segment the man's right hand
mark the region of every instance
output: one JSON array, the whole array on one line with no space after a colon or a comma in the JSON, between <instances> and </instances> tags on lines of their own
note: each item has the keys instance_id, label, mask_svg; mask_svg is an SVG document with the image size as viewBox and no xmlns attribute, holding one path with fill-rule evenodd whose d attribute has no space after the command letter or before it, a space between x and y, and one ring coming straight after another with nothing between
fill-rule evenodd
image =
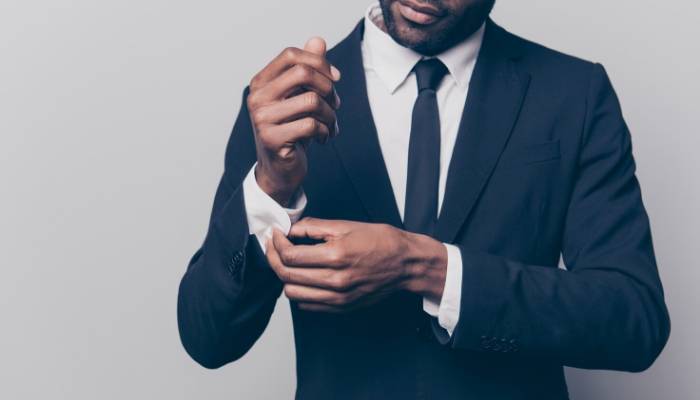
<instances>
[{"instance_id":1,"label":"man's right hand","mask_svg":"<svg viewBox=\"0 0 700 400\"><path fill-rule=\"evenodd\" d=\"M247 104L255 135L257 162L255 174L258 185L282 206L287 206L303 180L307 172L306 146L311 139L316 139L320 143L324 143L338 132L335 112L340 105L340 101L334 88L334 83L340 79L340 72L325 59L326 45L324 40L319 38L311 38L303 49L287 48L254 77L251 81Z\"/></svg>"}]
</instances>

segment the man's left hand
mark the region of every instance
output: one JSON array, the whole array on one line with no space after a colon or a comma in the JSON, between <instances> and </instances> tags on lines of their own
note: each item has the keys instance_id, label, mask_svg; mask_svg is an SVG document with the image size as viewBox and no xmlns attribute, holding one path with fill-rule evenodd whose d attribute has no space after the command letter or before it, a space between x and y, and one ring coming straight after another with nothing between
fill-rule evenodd
<instances>
[{"instance_id":1,"label":"man's left hand","mask_svg":"<svg viewBox=\"0 0 700 400\"><path fill-rule=\"evenodd\" d=\"M447 251L444 245L428 236L407 232L385 224L376 224L337 220L325 220L313 218L305 218L292 226L289 238L309 238L323 241L314 245L295 245L281 232L275 229L272 240L267 244L267 258L272 268L284 284L285 295L291 300L297 302L300 308L308 311L337 312L347 311L372 304L397 291L408 290L439 303L444 286L447 262Z\"/></svg>"}]
</instances>

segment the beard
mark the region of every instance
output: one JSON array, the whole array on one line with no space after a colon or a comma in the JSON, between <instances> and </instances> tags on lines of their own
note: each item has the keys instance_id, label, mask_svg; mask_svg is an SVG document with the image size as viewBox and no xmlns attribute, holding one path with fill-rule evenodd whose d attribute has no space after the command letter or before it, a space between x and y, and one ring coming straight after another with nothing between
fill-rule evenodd
<instances>
[{"instance_id":1,"label":"beard","mask_svg":"<svg viewBox=\"0 0 700 400\"><path fill-rule=\"evenodd\" d=\"M440 11L441 16L436 23L428 25L420 25L404 18L397 10L398 0L379 0L382 12L384 25L388 34L398 43L405 47L412 49L424 55L435 55L455 45L468 37L481 27L488 17L495 4L495 0L474 0L459 9L453 6L451 7L443 0L420 0L421 4L429 5Z\"/></svg>"}]
</instances>

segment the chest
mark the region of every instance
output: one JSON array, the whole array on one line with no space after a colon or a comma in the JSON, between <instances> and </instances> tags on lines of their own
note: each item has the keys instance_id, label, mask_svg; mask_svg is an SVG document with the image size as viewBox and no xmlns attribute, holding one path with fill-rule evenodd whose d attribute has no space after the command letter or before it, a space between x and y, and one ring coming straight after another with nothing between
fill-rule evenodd
<instances>
[{"instance_id":1,"label":"chest","mask_svg":"<svg viewBox=\"0 0 700 400\"><path fill-rule=\"evenodd\" d=\"M417 97L417 87L415 75L411 73L395 90L390 90L377 74L370 70L366 70L366 76L367 96L373 120L376 127L378 139L383 153L388 162L397 159L403 159L407 157L414 103ZM446 76L441 83L436 93L440 123L441 128L439 134L443 153L450 153L454 145L469 88L458 85L452 77Z\"/></svg>"},{"instance_id":2,"label":"chest","mask_svg":"<svg viewBox=\"0 0 700 400\"><path fill-rule=\"evenodd\" d=\"M378 75L371 70L366 70L367 97L376 131L379 146L397 204L399 213L403 216L407 176L410 135L417 92L416 75L411 73L395 90L390 90ZM468 92L468 88L460 86L451 76L445 76L436 92L440 125L440 131L435 133L440 144L439 199L441 204L443 198L448 170L459 130L459 126Z\"/></svg>"}]
</instances>

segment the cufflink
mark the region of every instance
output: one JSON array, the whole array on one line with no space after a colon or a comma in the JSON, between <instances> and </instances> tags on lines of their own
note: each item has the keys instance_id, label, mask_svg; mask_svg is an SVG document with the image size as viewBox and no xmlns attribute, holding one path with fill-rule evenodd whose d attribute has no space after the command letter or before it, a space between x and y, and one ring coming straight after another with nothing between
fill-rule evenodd
<instances>
[{"instance_id":1,"label":"cufflink","mask_svg":"<svg viewBox=\"0 0 700 400\"><path fill-rule=\"evenodd\" d=\"M244 252L239 250L235 253L234 254L231 259L227 266L227 268L230 274L233 275L236 273L243 263L245 258Z\"/></svg>"},{"instance_id":2,"label":"cufflink","mask_svg":"<svg viewBox=\"0 0 700 400\"><path fill-rule=\"evenodd\" d=\"M492 345L492 338L486 337L488 336L483 335L481 338L480 347L485 350L490 350Z\"/></svg>"}]
</instances>

